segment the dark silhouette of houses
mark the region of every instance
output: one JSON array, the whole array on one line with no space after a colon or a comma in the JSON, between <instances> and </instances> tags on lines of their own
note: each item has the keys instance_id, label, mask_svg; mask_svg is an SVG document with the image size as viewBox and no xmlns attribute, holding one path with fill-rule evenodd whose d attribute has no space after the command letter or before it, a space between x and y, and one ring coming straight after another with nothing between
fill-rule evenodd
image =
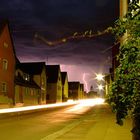
<instances>
[{"instance_id":1,"label":"dark silhouette of houses","mask_svg":"<svg viewBox=\"0 0 140 140\"><path fill-rule=\"evenodd\" d=\"M69 99L77 100L80 99L80 82L76 81L72 82L68 82L69 90L69 96L68 94Z\"/></svg>"},{"instance_id":2,"label":"dark silhouette of houses","mask_svg":"<svg viewBox=\"0 0 140 140\"><path fill-rule=\"evenodd\" d=\"M45 62L37 62L25 63L21 63L17 62L16 68L15 81L15 99L16 103L24 103L24 105L38 104L42 104L46 103L46 80L46 71Z\"/></svg>"},{"instance_id":3,"label":"dark silhouette of houses","mask_svg":"<svg viewBox=\"0 0 140 140\"><path fill-rule=\"evenodd\" d=\"M51 103L62 102L62 79L61 74L60 65L48 65L46 66L47 80L47 92L46 101L47 103Z\"/></svg>"}]
</instances>

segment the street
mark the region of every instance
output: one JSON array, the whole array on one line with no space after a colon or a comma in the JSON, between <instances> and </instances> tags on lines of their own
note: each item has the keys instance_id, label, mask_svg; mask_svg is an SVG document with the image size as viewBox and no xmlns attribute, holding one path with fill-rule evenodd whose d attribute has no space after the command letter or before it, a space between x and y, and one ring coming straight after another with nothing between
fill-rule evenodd
<instances>
[{"instance_id":1,"label":"street","mask_svg":"<svg viewBox=\"0 0 140 140\"><path fill-rule=\"evenodd\" d=\"M66 107L51 109L42 112L38 112L36 113L23 115L15 116L13 117L0 120L0 132L1 140L26 140L39 140L59 130L64 128L66 126L80 119L83 114L89 109L89 107L79 108L75 110L71 110L76 108L71 106L70 107Z\"/></svg>"},{"instance_id":2,"label":"street","mask_svg":"<svg viewBox=\"0 0 140 140\"><path fill-rule=\"evenodd\" d=\"M97 105L96 106L88 104L83 104L85 105L77 105L69 106L58 108L53 109L53 108L39 112L28 114L16 116L13 116L9 118L1 119L0 122L0 139L3 140L58 140L71 140L69 139L76 140L88 140L92 139L97 140L110 140L108 139L109 135L113 140L122 140L120 139L123 133L123 140L127 140L131 139L131 135L130 130L131 124L129 119L128 122L125 126L121 128L115 124L115 120L114 115L110 114L110 109L109 111L107 104ZM121 134L120 132L120 128L122 132ZM117 133L119 134L117 135L113 135ZM114 121L114 123L111 122Z\"/></svg>"}]
</instances>

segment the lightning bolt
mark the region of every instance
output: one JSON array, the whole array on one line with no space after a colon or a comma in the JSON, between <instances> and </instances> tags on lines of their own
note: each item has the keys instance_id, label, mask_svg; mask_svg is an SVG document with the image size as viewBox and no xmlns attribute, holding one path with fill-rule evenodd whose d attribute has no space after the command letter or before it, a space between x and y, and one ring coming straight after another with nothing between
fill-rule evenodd
<instances>
[{"instance_id":1,"label":"lightning bolt","mask_svg":"<svg viewBox=\"0 0 140 140\"><path fill-rule=\"evenodd\" d=\"M85 87L87 93L88 90L88 84L86 80L86 75L90 75L87 73L83 73L83 79L82 77Z\"/></svg>"}]
</instances>

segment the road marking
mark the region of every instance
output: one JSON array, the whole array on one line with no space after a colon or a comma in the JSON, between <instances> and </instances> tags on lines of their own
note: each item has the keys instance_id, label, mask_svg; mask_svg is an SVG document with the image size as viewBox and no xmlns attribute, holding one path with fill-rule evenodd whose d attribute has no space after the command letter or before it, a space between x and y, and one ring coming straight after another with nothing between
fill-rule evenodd
<instances>
[{"instance_id":1,"label":"road marking","mask_svg":"<svg viewBox=\"0 0 140 140\"><path fill-rule=\"evenodd\" d=\"M78 125L83 121L81 120L77 120L77 121L70 124L60 130L53 133L41 139L42 140L54 140L58 137L59 137L72 129Z\"/></svg>"}]
</instances>

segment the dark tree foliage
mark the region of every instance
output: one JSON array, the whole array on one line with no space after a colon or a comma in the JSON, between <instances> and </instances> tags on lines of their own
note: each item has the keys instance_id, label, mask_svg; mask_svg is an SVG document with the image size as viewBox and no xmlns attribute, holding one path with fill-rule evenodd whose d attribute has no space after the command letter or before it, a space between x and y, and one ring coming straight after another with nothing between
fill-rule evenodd
<instances>
[{"instance_id":1,"label":"dark tree foliage","mask_svg":"<svg viewBox=\"0 0 140 140\"><path fill-rule=\"evenodd\" d=\"M140 139L140 9L139 0L133 0L133 1L129 3L128 11L125 17L122 19L117 20L113 29L113 32L116 36L117 41L120 41L120 48L118 56L119 66L116 68L115 73L115 77L111 87L111 91L107 98L107 100L112 107L112 108L114 112L115 110L117 123L120 125L123 125L123 120L129 115L133 118L134 122L134 125L132 131L135 135L137 135L138 139Z\"/></svg>"}]
</instances>

